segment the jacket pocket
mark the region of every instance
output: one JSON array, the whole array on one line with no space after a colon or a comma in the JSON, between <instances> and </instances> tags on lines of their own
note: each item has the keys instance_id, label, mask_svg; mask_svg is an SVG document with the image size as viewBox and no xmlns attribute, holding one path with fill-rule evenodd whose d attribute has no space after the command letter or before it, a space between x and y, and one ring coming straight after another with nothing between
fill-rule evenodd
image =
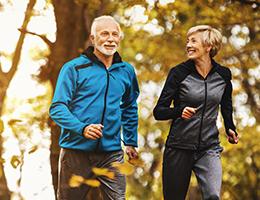
<instances>
[{"instance_id":1,"label":"jacket pocket","mask_svg":"<svg viewBox=\"0 0 260 200\"><path fill-rule=\"evenodd\" d=\"M197 142L197 139L199 135L199 130L200 118L195 116L194 116L189 119L185 119L179 118L173 123L171 131L172 133L173 139L176 141L181 141L184 143L192 143L192 144Z\"/></svg>"}]
</instances>

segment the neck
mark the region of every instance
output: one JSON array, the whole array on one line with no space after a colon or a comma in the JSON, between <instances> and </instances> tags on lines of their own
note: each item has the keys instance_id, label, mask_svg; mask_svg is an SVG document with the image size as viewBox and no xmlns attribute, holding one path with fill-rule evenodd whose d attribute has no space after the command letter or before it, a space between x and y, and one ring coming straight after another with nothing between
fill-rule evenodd
<instances>
[{"instance_id":1,"label":"neck","mask_svg":"<svg viewBox=\"0 0 260 200\"><path fill-rule=\"evenodd\" d=\"M208 56L204 57L202 57L195 60L195 64L196 68L200 75L204 77L205 78L208 74L210 71L212 67L211 58Z\"/></svg>"},{"instance_id":2,"label":"neck","mask_svg":"<svg viewBox=\"0 0 260 200\"><path fill-rule=\"evenodd\" d=\"M110 56L106 55L105 55L99 51L99 50L95 48L93 52L96 56L106 67L107 68L109 68L112 64L113 59L113 55Z\"/></svg>"}]
</instances>

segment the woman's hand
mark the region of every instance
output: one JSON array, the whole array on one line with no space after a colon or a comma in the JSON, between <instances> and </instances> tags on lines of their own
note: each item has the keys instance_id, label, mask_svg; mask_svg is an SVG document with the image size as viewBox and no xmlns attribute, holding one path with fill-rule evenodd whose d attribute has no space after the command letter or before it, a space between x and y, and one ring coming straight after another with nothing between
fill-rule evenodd
<instances>
[{"instance_id":1,"label":"woman's hand","mask_svg":"<svg viewBox=\"0 0 260 200\"><path fill-rule=\"evenodd\" d=\"M237 144L239 140L239 137L238 136L233 130L229 129L229 134L228 139L229 143L233 144Z\"/></svg>"},{"instance_id":2,"label":"woman's hand","mask_svg":"<svg viewBox=\"0 0 260 200\"><path fill-rule=\"evenodd\" d=\"M183 109L182 116L180 116L184 119L190 119L196 112L197 108L190 107L186 107Z\"/></svg>"}]
</instances>

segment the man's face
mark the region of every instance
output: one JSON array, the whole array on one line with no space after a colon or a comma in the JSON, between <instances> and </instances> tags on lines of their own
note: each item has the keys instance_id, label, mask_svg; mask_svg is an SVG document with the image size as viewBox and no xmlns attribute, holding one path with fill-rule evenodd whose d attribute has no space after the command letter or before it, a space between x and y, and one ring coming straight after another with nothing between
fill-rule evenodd
<instances>
[{"instance_id":1,"label":"man's face","mask_svg":"<svg viewBox=\"0 0 260 200\"><path fill-rule=\"evenodd\" d=\"M96 25L96 35L94 36L92 36L92 42L95 48L101 52L103 54L107 56L112 56L116 51L120 41L120 33L118 28L115 22L111 20L101 20L103 21L99 21Z\"/></svg>"}]
</instances>

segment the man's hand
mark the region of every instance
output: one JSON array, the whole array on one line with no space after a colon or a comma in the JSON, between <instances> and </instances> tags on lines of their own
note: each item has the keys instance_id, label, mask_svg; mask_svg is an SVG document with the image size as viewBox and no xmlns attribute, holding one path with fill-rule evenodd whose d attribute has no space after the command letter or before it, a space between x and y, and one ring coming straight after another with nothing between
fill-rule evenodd
<instances>
[{"instance_id":1,"label":"man's hand","mask_svg":"<svg viewBox=\"0 0 260 200\"><path fill-rule=\"evenodd\" d=\"M133 159L137 159L138 157L138 153L135 148L136 147L130 146L125 146L125 151L129 158L129 160Z\"/></svg>"},{"instance_id":2,"label":"man's hand","mask_svg":"<svg viewBox=\"0 0 260 200\"><path fill-rule=\"evenodd\" d=\"M88 125L86 128L85 126L84 132L83 134L85 138L95 140L102 137L102 130L104 126L101 124L92 124Z\"/></svg>"},{"instance_id":3,"label":"man's hand","mask_svg":"<svg viewBox=\"0 0 260 200\"><path fill-rule=\"evenodd\" d=\"M229 134L228 139L229 143L233 144L237 144L239 140L238 134L237 136L236 134L233 130L229 129Z\"/></svg>"},{"instance_id":4,"label":"man's hand","mask_svg":"<svg viewBox=\"0 0 260 200\"><path fill-rule=\"evenodd\" d=\"M186 107L183 109L182 116L180 116L184 119L188 119L192 117L196 112L197 109L192 107Z\"/></svg>"}]
</instances>

